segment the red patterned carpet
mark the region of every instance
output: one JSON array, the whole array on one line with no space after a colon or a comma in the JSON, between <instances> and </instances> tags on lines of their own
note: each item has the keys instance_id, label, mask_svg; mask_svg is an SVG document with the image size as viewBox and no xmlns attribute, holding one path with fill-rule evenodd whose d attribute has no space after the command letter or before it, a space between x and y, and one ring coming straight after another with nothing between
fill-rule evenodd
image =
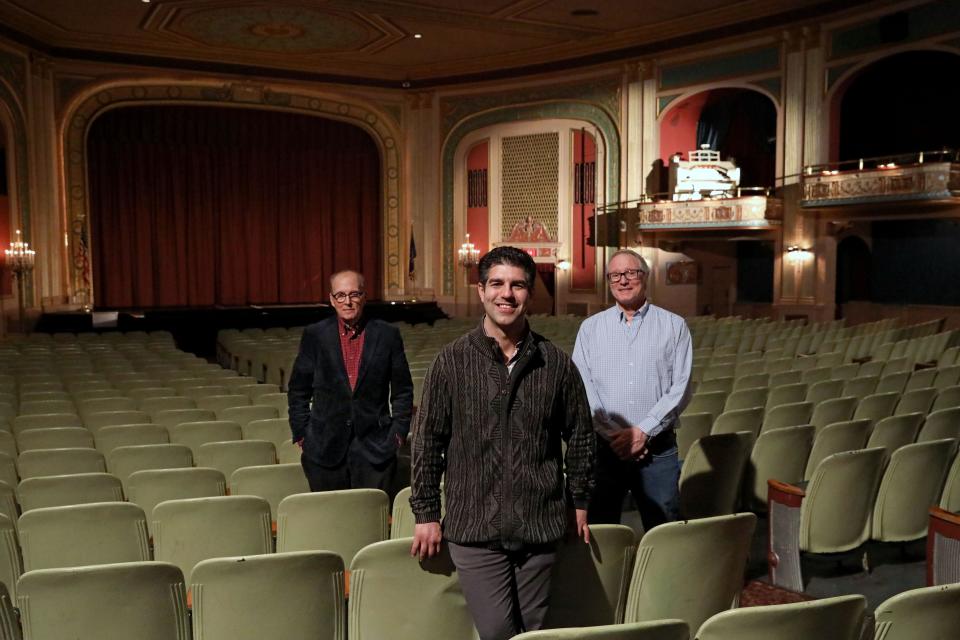
<instances>
[{"instance_id":1,"label":"red patterned carpet","mask_svg":"<svg viewBox=\"0 0 960 640\"><path fill-rule=\"evenodd\" d=\"M806 601L815 599L808 595L781 588L759 580L751 580L745 587L741 593L739 607L746 607L766 605L782 604Z\"/></svg>"}]
</instances>

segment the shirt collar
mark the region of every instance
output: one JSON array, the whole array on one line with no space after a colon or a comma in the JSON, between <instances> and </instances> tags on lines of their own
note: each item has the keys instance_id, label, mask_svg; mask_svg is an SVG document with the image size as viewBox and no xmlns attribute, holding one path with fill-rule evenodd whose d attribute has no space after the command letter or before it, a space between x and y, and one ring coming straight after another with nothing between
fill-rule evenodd
<instances>
[{"instance_id":1,"label":"shirt collar","mask_svg":"<svg viewBox=\"0 0 960 640\"><path fill-rule=\"evenodd\" d=\"M340 336L348 336L352 339L358 337L363 331L365 327L365 322L363 316L362 316L353 323L349 324L345 322L340 318L338 316L338 328Z\"/></svg>"},{"instance_id":2,"label":"shirt collar","mask_svg":"<svg viewBox=\"0 0 960 640\"><path fill-rule=\"evenodd\" d=\"M529 321L526 322L525 332L515 345L516 349L508 364L518 359L522 352L531 334L531 331ZM482 334L491 345L495 348L497 352L501 351L497 341L487 333L484 322L486 315L485 317L481 318L480 327Z\"/></svg>"},{"instance_id":3,"label":"shirt collar","mask_svg":"<svg viewBox=\"0 0 960 640\"><path fill-rule=\"evenodd\" d=\"M634 314L634 318L638 318L642 321L649 310L650 306L649 298L647 298L641 308ZM618 312L617 317L619 322L626 323L626 317L623 310L618 304L616 307Z\"/></svg>"}]
</instances>

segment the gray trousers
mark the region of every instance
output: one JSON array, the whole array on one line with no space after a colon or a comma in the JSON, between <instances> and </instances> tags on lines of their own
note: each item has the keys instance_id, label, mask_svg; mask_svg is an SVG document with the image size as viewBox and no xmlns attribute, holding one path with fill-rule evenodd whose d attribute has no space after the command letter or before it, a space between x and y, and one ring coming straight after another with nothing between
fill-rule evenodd
<instances>
[{"instance_id":1,"label":"gray trousers","mask_svg":"<svg viewBox=\"0 0 960 640\"><path fill-rule=\"evenodd\" d=\"M476 546L459 545L448 541L449 550L458 574L461 587L481 640L507 640L517 634L540 629L546 614L549 598L551 571L557 555L555 545L532 546L516 551L499 550Z\"/></svg>"}]
</instances>

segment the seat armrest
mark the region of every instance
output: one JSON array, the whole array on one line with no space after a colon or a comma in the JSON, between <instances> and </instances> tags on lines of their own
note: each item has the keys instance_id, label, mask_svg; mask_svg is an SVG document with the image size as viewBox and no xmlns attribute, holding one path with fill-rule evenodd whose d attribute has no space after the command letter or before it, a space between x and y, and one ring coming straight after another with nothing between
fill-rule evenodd
<instances>
[{"instance_id":1,"label":"seat armrest","mask_svg":"<svg viewBox=\"0 0 960 640\"><path fill-rule=\"evenodd\" d=\"M768 560L769 578L772 584L798 592L803 591L799 544L801 504L806 494L803 489L794 485L773 479L768 479Z\"/></svg>"},{"instance_id":2,"label":"seat armrest","mask_svg":"<svg viewBox=\"0 0 960 640\"><path fill-rule=\"evenodd\" d=\"M926 566L927 576L927 585L932 586L960 582L960 514L953 513L936 506L929 508L929 524L927 538Z\"/></svg>"}]
</instances>

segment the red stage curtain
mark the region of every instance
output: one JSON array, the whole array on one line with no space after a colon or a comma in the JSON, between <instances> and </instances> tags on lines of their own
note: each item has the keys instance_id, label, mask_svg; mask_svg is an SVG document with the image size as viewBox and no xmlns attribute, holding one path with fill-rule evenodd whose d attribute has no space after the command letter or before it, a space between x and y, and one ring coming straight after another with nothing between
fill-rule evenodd
<instances>
[{"instance_id":1,"label":"red stage curtain","mask_svg":"<svg viewBox=\"0 0 960 640\"><path fill-rule=\"evenodd\" d=\"M379 296L381 259L380 162L376 145L365 131L347 124L299 114L242 109L170 106L121 108L103 115L91 128L87 147L95 295L97 308L143 308L189 306L308 303L326 300L329 274L349 267L364 272L371 297Z\"/></svg>"}]
</instances>

